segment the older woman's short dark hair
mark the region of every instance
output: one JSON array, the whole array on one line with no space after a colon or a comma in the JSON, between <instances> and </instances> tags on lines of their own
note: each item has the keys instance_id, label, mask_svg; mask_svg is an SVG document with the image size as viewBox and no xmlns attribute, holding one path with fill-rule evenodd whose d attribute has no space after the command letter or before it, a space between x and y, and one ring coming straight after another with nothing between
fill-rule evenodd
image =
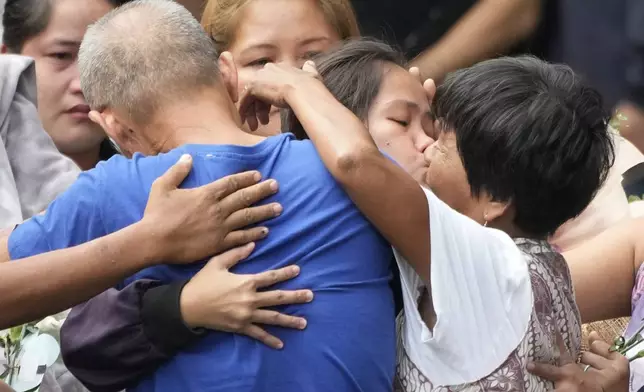
<instances>
[{"instance_id":1,"label":"older woman's short dark hair","mask_svg":"<svg viewBox=\"0 0 644 392\"><path fill-rule=\"evenodd\" d=\"M603 108L602 99L598 92L588 86L568 66L548 64L532 56L490 60L450 74L438 88L432 109L442 125L442 130L455 132L457 144L473 195L478 196L484 191L497 201L510 202L515 212L515 225L527 235L543 237L553 234L558 227L584 210L603 184L614 161L614 145L607 127L608 114Z\"/></svg>"},{"instance_id":2,"label":"older woman's short dark hair","mask_svg":"<svg viewBox=\"0 0 644 392\"><path fill-rule=\"evenodd\" d=\"M320 77L327 88L336 99L360 118L364 120L373 101L379 92L383 75L383 64L388 63L404 67L406 63L403 54L387 44L373 39L361 38L348 40L333 49L314 58ZM282 112L282 125L283 131L293 132L300 139L307 138L306 134L290 109Z\"/></svg>"}]
</instances>

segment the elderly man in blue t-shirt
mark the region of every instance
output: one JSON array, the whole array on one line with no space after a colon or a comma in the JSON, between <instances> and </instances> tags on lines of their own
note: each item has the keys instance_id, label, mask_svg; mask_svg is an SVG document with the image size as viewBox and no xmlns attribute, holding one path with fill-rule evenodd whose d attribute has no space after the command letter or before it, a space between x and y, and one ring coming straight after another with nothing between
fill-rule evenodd
<instances>
[{"instance_id":1,"label":"elderly man in blue t-shirt","mask_svg":"<svg viewBox=\"0 0 644 392\"><path fill-rule=\"evenodd\" d=\"M394 308L389 286L391 249L324 168L312 144L294 140L290 134L267 138L245 133L229 91L237 91L237 72L230 56L218 57L213 45L196 20L184 8L171 1L134 1L105 16L88 30L79 53L82 89L93 111L91 115L132 159L116 157L81 175L77 182L51 205L46 214L23 223L10 235L8 247L12 260L79 244L121 229L141 219L152 182L184 154L190 154L194 159L193 170L183 186L195 187L239 171L256 170L280 183L280 193L266 202L279 201L285 208L281 216L267 223L272 235L257 245L255 252L234 270L239 273L253 273L297 263L301 268L301 277L283 284L283 288L306 287L315 290L315 302L307 306L285 306L284 313L304 316L309 322L306 331L283 331L280 335L288 344L279 352L247 337L228 333L210 333L200 344L183 351L131 390L140 391L391 391L395 363ZM167 283L191 277L201 268L204 263L188 266L157 266L142 271L123 283L147 277Z\"/></svg>"}]
</instances>

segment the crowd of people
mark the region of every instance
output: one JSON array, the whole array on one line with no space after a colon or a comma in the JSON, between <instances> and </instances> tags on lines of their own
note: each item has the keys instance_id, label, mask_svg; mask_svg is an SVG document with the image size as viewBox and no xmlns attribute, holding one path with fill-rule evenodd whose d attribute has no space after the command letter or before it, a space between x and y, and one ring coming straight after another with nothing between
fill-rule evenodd
<instances>
[{"instance_id":1,"label":"crowd of people","mask_svg":"<svg viewBox=\"0 0 644 392\"><path fill-rule=\"evenodd\" d=\"M638 118L641 92L637 57L615 73L627 75L621 89L612 91L574 61L584 56L564 49L573 38L560 31L559 57L574 67L552 62L555 51L538 50L554 8L562 21L567 10L546 0L504 1L400 2L344 0L210 0L201 2L162 0L6 0L3 17L0 104L0 329L45 319L55 324L62 357L44 373L40 391L534 391L641 391L644 387L644 338L640 337L644 316L644 254L642 201L628 204L627 194L636 195L643 165ZM622 54L644 48L636 17L644 8L623 0L632 15ZM628 326L616 336L586 332L593 323L622 318ZM624 113L623 123L615 131L613 107ZM0 391L13 389L0 381Z\"/></svg>"}]
</instances>

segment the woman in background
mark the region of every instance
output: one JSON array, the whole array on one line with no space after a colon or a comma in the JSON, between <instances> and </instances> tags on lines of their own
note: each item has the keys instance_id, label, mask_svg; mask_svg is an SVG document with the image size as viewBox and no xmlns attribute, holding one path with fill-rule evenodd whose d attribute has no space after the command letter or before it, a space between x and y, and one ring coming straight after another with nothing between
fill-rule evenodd
<instances>
[{"instance_id":1,"label":"woman in background","mask_svg":"<svg viewBox=\"0 0 644 392\"><path fill-rule=\"evenodd\" d=\"M59 151L71 158L83 170L91 169L101 160L107 159L115 153L101 128L89 120L89 109L81 92L77 64L77 55L80 43L89 24L94 22L115 7L127 2L127 0L7 0L3 17L3 27L2 52L22 55L31 57L35 60L38 94L38 107L41 120L45 129L50 135Z\"/></svg>"},{"instance_id":2,"label":"woman in background","mask_svg":"<svg viewBox=\"0 0 644 392\"><path fill-rule=\"evenodd\" d=\"M300 68L306 60L326 51L343 40L359 36L358 25L349 0L209 0L205 8L201 22L203 27L215 43L219 52L229 51L233 55L238 71L239 86L238 93L242 92L247 81L253 77L254 73L268 63L282 63ZM262 135L273 135L280 132L279 111L275 110L271 112L269 124L260 126L258 133Z\"/></svg>"}]
</instances>

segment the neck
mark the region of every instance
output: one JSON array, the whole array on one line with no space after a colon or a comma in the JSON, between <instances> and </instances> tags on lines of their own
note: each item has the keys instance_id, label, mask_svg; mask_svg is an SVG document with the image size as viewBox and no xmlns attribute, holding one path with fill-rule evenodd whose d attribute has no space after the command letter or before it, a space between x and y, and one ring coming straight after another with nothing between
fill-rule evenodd
<instances>
[{"instance_id":1,"label":"neck","mask_svg":"<svg viewBox=\"0 0 644 392\"><path fill-rule=\"evenodd\" d=\"M252 145L257 143L264 138L243 131L241 121L236 108L228 96L222 97L222 94L216 91L206 91L199 94L193 99L186 100L169 108L161 109L159 114L146 128L151 129L150 135L159 135L156 139L150 142L158 152L166 152L185 144L225 144Z\"/></svg>"},{"instance_id":2,"label":"neck","mask_svg":"<svg viewBox=\"0 0 644 392\"><path fill-rule=\"evenodd\" d=\"M74 154L68 154L69 159L70 158L84 171L93 169L99 161L100 149L100 145L95 148L85 152Z\"/></svg>"}]
</instances>

